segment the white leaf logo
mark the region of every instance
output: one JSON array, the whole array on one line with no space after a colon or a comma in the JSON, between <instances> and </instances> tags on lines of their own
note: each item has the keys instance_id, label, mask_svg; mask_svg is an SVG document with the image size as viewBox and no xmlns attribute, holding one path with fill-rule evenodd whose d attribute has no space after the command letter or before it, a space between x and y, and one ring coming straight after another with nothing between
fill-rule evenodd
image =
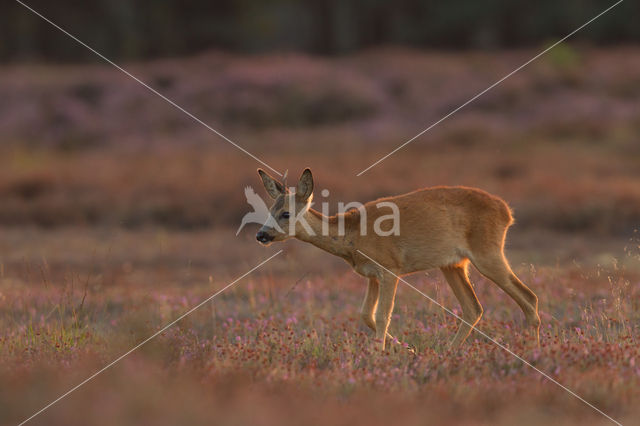
<instances>
[{"instance_id":1,"label":"white leaf logo","mask_svg":"<svg viewBox=\"0 0 640 426\"><path fill-rule=\"evenodd\" d=\"M269 209L260 196L256 194L252 187L248 186L245 189L245 196L248 204L252 207L254 211L245 214L239 227L236 233L236 237L247 223L256 223L268 227L273 228L282 233L283 231L270 213Z\"/></svg>"}]
</instances>

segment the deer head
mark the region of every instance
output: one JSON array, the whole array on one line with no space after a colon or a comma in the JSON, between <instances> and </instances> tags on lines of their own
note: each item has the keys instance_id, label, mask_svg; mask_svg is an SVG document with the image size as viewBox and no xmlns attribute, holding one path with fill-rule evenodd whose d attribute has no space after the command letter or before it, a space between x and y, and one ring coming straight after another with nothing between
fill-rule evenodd
<instances>
[{"instance_id":1,"label":"deer head","mask_svg":"<svg viewBox=\"0 0 640 426\"><path fill-rule=\"evenodd\" d=\"M261 169L257 169L268 195L274 200L273 204L270 208L270 220L261 227L256 236L257 240L264 245L268 245L272 242L277 241L282 241L296 236L297 225L295 220L306 214L310 207L313 196L313 179L311 171L307 167L302 174L293 193L283 184L271 176ZM275 221L281 229L281 231L272 226L270 222L271 220Z\"/></svg>"}]
</instances>

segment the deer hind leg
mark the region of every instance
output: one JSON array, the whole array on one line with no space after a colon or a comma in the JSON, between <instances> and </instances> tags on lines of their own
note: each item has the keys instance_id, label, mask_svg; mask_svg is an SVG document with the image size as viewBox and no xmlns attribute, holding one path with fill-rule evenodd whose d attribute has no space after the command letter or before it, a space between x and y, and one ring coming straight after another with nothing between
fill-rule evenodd
<instances>
[{"instance_id":1,"label":"deer hind leg","mask_svg":"<svg viewBox=\"0 0 640 426\"><path fill-rule=\"evenodd\" d=\"M483 310L479 302L472 286L468 278L467 269L467 263L460 265L451 266L440 268L459 302L462 309L462 321L454 339L451 344L451 347L458 347L462 345L482 316Z\"/></svg>"},{"instance_id":2,"label":"deer hind leg","mask_svg":"<svg viewBox=\"0 0 640 426\"><path fill-rule=\"evenodd\" d=\"M476 256L471 260L475 267L485 276L494 282L512 298L521 308L528 324L533 329L535 339L539 345L539 335L540 319L538 313L538 299L534 292L519 280L510 267L503 253L500 252L496 254Z\"/></svg>"},{"instance_id":3,"label":"deer hind leg","mask_svg":"<svg viewBox=\"0 0 640 426\"><path fill-rule=\"evenodd\" d=\"M385 349L385 337L391 337L387 332L391 317L394 305L394 301L398 282L398 278L388 273L384 273L383 279L380 279L379 294L379 298L375 316L376 338L381 342L381 350Z\"/></svg>"}]
</instances>

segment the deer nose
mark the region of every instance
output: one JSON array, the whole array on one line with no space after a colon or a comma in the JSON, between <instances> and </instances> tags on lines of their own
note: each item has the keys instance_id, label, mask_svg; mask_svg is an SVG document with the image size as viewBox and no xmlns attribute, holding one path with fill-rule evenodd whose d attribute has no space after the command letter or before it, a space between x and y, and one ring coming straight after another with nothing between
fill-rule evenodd
<instances>
[{"instance_id":1,"label":"deer nose","mask_svg":"<svg viewBox=\"0 0 640 426\"><path fill-rule=\"evenodd\" d=\"M257 241L261 242L262 243L266 243L272 240L273 240L274 237L270 236L267 232L261 231L259 231L256 236Z\"/></svg>"}]
</instances>

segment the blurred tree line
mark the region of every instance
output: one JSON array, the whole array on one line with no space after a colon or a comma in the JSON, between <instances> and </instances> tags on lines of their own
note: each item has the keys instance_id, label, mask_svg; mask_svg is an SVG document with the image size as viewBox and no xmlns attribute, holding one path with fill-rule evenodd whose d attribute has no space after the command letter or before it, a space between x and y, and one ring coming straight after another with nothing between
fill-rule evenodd
<instances>
[{"instance_id":1,"label":"blurred tree line","mask_svg":"<svg viewBox=\"0 0 640 426\"><path fill-rule=\"evenodd\" d=\"M101 52L118 59L132 59L189 54L211 48L242 52L259 52L275 50L297 50L322 54L339 54L382 44L437 48L493 48L537 45L565 35L612 4L615 0L438 0L153 0L60 0L53 2L42 0L22 0L29 5ZM0 4L0 60L6 61L47 59L62 61L82 61L95 58L15 1L5 1ZM577 39L599 44L640 41L640 26L636 18L640 15L640 1L627 0L577 35Z\"/></svg>"}]
</instances>

